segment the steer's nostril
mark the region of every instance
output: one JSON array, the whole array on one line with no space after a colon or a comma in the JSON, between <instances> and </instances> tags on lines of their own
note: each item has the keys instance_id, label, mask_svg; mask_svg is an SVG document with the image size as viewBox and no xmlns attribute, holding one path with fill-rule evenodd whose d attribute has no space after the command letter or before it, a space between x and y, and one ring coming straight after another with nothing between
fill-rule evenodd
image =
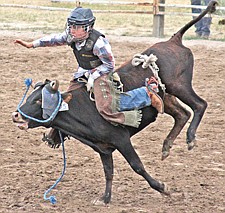
<instances>
[{"instance_id":1,"label":"steer's nostril","mask_svg":"<svg viewBox=\"0 0 225 213\"><path fill-rule=\"evenodd\" d=\"M12 115L13 120L15 120L19 118L19 113L17 112L13 112Z\"/></svg>"}]
</instances>

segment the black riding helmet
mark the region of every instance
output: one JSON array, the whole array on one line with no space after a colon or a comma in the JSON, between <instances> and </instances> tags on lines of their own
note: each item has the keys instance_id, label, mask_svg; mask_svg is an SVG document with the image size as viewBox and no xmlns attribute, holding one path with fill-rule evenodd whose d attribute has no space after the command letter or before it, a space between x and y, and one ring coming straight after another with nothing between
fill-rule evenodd
<instances>
[{"instance_id":1,"label":"black riding helmet","mask_svg":"<svg viewBox=\"0 0 225 213\"><path fill-rule=\"evenodd\" d=\"M94 17L92 12L91 9L79 7L77 7L72 11L67 20L68 26L72 26L71 25L76 26L80 26L89 27L87 26L93 27L94 23L96 18Z\"/></svg>"}]
</instances>

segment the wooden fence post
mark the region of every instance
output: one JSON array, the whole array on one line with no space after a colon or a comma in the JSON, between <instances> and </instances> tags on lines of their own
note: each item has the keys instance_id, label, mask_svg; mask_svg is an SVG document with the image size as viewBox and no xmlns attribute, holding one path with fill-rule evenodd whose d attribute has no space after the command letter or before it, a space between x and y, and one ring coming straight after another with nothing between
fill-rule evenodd
<instances>
[{"instance_id":1,"label":"wooden fence post","mask_svg":"<svg viewBox=\"0 0 225 213\"><path fill-rule=\"evenodd\" d=\"M165 11L165 7L161 7L160 8L159 3L163 3L164 5L165 1L166 0L153 0L153 31L152 36L157 37L164 37L164 15L162 14L158 14L158 12Z\"/></svg>"}]
</instances>

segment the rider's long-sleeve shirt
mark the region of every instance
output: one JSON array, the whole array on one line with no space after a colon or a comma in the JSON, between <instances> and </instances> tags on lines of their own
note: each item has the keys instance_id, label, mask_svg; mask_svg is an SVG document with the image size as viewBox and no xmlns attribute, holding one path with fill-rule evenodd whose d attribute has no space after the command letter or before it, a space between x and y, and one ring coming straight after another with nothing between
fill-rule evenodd
<instances>
[{"instance_id":1,"label":"rider's long-sleeve shirt","mask_svg":"<svg viewBox=\"0 0 225 213\"><path fill-rule=\"evenodd\" d=\"M107 39L101 36L100 36L96 42L93 48L93 54L98 56L102 63L101 65L91 70L87 70L82 68L83 67L78 66L77 72L74 73L74 79L78 78L82 76L87 72L93 74L94 80L103 74L108 73L114 70L115 66L115 60L112 52L111 47ZM46 36L37 40L33 41L33 46L34 48L38 47L55 46L59 46L68 44L67 39L68 35L66 31L62 32L64 33L57 34L53 34L48 36ZM81 43L76 42L76 48L79 50L81 47L85 45L86 40Z\"/></svg>"}]
</instances>

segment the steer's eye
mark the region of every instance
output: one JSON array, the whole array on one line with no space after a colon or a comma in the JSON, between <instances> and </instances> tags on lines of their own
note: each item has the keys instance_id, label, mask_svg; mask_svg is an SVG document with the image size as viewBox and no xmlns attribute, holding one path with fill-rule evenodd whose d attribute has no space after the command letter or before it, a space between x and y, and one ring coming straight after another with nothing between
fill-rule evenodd
<instances>
[{"instance_id":1,"label":"steer's eye","mask_svg":"<svg viewBox=\"0 0 225 213\"><path fill-rule=\"evenodd\" d=\"M40 99L35 102L39 105L43 104L42 103L42 100Z\"/></svg>"}]
</instances>

